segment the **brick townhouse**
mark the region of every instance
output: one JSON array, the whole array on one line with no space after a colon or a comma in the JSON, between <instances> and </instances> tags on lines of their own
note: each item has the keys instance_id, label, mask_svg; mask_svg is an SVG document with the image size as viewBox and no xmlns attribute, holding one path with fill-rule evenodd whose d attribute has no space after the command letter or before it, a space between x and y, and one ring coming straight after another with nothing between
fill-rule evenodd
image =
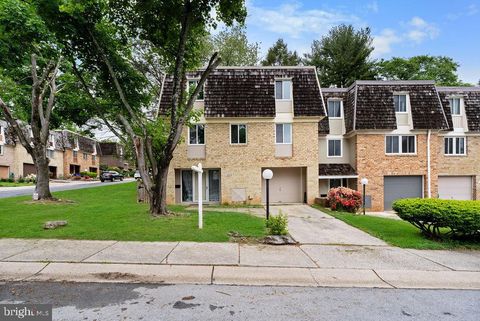
<instances>
[{"instance_id":1,"label":"brick townhouse","mask_svg":"<svg viewBox=\"0 0 480 321\"><path fill-rule=\"evenodd\" d=\"M367 194L370 211L390 210L394 200L407 197L438 197L450 199L479 199L480 169L478 163L480 148L480 88L437 88L433 81L357 81L348 88L320 88L315 69L311 67L221 67L210 75L194 107L203 111L203 116L198 124L184 130L184 142L176 150L169 175L168 188L169 203L196 203L196 174L190 170L191 165L201 162L206 170L202 186L204 201L262 203L265 199L265 188L261 173L264 168L271 168L274 174L271 184L271 202L288 203L301 202L312 203L317 197L325 197L330 187L345 186L361 190L360 178L368 178ZM172 81L166 78L159 111L164 113L171 98ZM199 75L191 72L188 76L188 86L196 85Z\"/></svg>"},{"instance_id":2,"label":"brick townhouse","mask_svg":"<svg viewBox=\"0 0 480 321\"><path fill-rule=\"evenodd\" d=\"M116 142L100 142L99 144L102 156L100 165L104 167L117 167L124 170L133 170L133 164L130 164L129 160L125 158L125 153L124 146Z\"/></svg>"},{"instance_id":3,"label":"brick townhouse","mask_svg":"<svg viewBox=\"0 0 480 321\"><path fill-rule=\"evenodd\" d=\"M47 152L47 156L50 160L49 165L50 178L67 178L82 171L99 172L100 153L97 153L98 147L98 142L91 138L85 137L67 130L62 130L58 131L51 131L48 139ZM0 119L0 178L7 178L12 177L15 179L37 173L31 157L24 148L17 140L9 125L4 121Z\"/></svg>"}]
</instances>

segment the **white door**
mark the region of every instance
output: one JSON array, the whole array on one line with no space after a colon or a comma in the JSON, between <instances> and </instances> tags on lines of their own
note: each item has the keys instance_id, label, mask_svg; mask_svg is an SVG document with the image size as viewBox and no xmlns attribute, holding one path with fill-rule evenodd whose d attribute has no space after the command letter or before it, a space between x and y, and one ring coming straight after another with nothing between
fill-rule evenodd
<instances>
[{"instance_id":1,"label":"white door","mask_svg":"<svg viewBox=\"0 0 480 321\"><path fill-rule=\"evenodd\" d=\"M270 181L269 185L270 195L270 203L299 203L303 202L303 194L304 190L303 185L302 168L270 168L273 172L273 177ZM262 178L262 188L263 192L262 198L265 203L266 200L266 188L264 180Z\"/></svg>"},{"instance_id":2,"label":"white door","mask_svg":"<svg viewBox=\"0 0 480 321\"><path fill-rule=\"evenodd\" d=\"M439 198L442 199L467 200L471 200L473 191L472 184L472 176L439 176L438 181L438 190Z\"/></svg>"}]
</instances>

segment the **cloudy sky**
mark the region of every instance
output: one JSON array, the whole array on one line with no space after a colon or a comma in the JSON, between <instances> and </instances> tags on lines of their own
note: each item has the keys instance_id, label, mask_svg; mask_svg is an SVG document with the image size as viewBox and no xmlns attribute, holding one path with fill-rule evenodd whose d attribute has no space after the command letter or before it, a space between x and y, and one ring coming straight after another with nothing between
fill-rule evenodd
<instances>
[{"instance_id":1,"label":"cloudy sky","mask_svg":"<svg viewBox=\"0 0 480 321\"><path fill-rule=\"evenodd\" d=\"M246 25L249 40L260 43L262 54L279 38L283 38L291 48L303 54L309 51L312 40L321 38L331 27L342 23L352 24L356 27L370 27L374 38L374 58L388 58L394 56L407 57L423 54L450 56L460 64L459 73L461 79L476 84L480 78L480 0L373 0L369 1L345 0L247 0L248 17Z\"/></svg>"}]
</instances>

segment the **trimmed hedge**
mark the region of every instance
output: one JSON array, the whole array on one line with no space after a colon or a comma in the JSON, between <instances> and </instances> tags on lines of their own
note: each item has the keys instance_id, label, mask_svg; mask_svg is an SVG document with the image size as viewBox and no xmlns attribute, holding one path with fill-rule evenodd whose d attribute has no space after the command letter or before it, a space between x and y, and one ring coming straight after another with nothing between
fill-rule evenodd
<instances>
[{"instance_id":1,"label":"trimmed hedge","mask_svg":"<svg viewBox=\"0 0 480 321\"><path fill-rule=\"evenodd\" d=\"M402 199L394 202L392 207L398 214L400 218L409 222L418 228L427 235L434 238L440 238L444 235L467 237L476 237L480 236L480 201L445 200L439 199ZM441 233L440 229L448 229L447 233Z\"/></svg>"}]
</instances>

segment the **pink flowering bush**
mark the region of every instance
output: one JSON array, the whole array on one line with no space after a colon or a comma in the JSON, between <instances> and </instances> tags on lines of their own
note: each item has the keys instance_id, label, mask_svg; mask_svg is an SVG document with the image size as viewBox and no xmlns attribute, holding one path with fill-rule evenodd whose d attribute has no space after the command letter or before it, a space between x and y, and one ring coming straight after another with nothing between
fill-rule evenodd
<instances>
[{"instance_id":1,"label":"pink flowering bush","mask_svg":"<svg viewBox=\"0 0 480 321\"><path fill-rule=\"evenodd\" d=\"M337 188L333 188L328 192L327 199L327 206L334 210L343 210L354 213L361 207L362 203L362 198L361 193L355 190L349 188L343 187L339 187Z\"/></svg>"}]
</instances>

